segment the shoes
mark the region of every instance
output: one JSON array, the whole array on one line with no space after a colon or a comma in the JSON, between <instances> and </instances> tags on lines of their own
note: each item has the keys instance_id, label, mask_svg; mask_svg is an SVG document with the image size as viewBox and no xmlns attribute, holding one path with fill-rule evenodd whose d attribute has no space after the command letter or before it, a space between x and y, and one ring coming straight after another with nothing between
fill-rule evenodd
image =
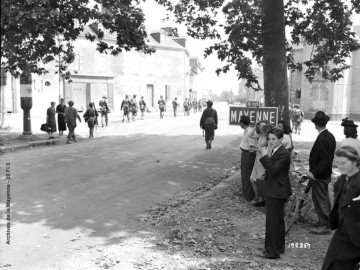
<instances>
[{"instance_id":1,"label":"shoes","mask_svg":"<svg viewBox=\"0 0 360 270\"><path fill-rule=\"evenodd\" d=\"M208 142L206 145L206 149L210 149L209 146Z\"/></svg>"},{"instance_id":2,"label":"shoes","mask_svg":"<svg viewBox=\"0 0 360 270\"><path fill-rule=\"evenodd\" d=\"M279 255L271 256L270 255L267 251L264 251L263 254L263 256L260 256L260 257L268 259L277 259L281 257Z\"/></svg>"},{"instance_id":3,"label":"shoes","mask_svg":"<svg viewBox=\"0 0 360 270\"><path fill-rule=\"evenodd\" d=\"M321 226L323 227L314 228L316 229L311 229L309 233L311 234L320 235L327 235L331 234L331 230L327 227L325 226Z\"/></svg>"},{"instance_id":4,"label":"shoes","mask_svg":"<svg viewBox=\"0 0 360 270\"><path fill-rule=\"evenodd\" d=\"M251 204L256 207L265 206L265 201L263 200L260 201L260 200L257 201Z\"/></svg>"},{"instance_id":5,"label":"shoes","mask_svg":"<svg viewBox=\"0 0 360 270\"><path fill-rule=\"evenodd\" d=\"M65 143L67 144L71 144L69 140Z\"/></svg>"},{"instance_id":6,"label":"shoes","mask_svg":"<svg viewBox=\"0 0 360 270\"><path fill-rule=\"evenodd\" d=\"M209 149L211 149L211 144L209 142Z\"/></svg>"}]
</instances>

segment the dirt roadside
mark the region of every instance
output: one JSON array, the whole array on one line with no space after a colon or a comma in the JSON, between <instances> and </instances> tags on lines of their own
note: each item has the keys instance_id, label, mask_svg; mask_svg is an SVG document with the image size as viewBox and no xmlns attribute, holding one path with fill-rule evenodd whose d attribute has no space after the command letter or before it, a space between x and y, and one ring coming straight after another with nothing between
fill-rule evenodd
<instances>
[{"instance_id":1,"label":"dirt roadside","mask_svg":"<svg viewBox=\"0 0 360 270\"><path fill-rule=\"evenodd\" d=\"M151 208L141 220L143 228L151 231L156 236L151 249L154 253L159 251L167 255L157 259L144 257L135 265L137 269L184 269L195 270L276 269L290 270L301 269L319 269L322 264L331 236L319 236L309 234L309 224L296 224L286 238L286 250L279 260L269 260L261 258L265 235L265 209L261 207L256 208L246 203L241 194L240 174L237 166L225 171L217 180L210 179L209 184L182 194L168 203ZM307 143L298 143L297 148L298 156L294 159L297 170L306 163L311 145ZM212 187L218 181L222 181L221 183Z\"/></svg>"}]
</instances>

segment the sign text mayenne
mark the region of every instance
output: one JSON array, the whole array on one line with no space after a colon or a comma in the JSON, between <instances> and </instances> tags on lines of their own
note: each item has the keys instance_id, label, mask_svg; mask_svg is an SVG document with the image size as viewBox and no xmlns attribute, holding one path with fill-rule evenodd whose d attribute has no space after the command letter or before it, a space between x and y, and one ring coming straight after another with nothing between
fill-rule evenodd
<instances>
[{"instance_id":1,"label":"sign text mayenne","mask_svg":"<svg viewBox=\"0 0 360 270\"><path fill-rule=\"evenodd\" d=\"M270 122L269 123L273 125L277 125L278 119L278 108L276 107L256 107L250 108L252 107L246 107L230 106L229 113L229 124L232 125L239 125L240 123L240 119L242 115L245 115L249 117L251 123L258 122L262 120L266 120Z\"/></svg>"}]
</instances>

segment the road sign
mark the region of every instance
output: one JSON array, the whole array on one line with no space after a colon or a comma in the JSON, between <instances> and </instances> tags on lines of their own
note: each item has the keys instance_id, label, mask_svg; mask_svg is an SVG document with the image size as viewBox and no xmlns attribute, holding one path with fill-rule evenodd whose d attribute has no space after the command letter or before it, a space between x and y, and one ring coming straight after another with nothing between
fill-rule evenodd
<instances>
[{"instance_id":1,"label":"road sign","mask_svg":"<svg viewBox=\"0 0 360 270\"><path fill-rule=\"evenodd\" d=\"M244 115L248 116L250 118L250 122L253 123L258 122L262 120L267 120L271 124L276 126L278 121L278 108L276 107L246 107L230 106L229 113L229 124L232 125L239 125L241 116Z\"/></svg>"},{"instance_id":2,"label":"road sign","mask_svg":"<svg viewBox=\"0 0 360 270\"><path fill-rule=\"evenodd\" d=\"M260 107L260 102L258 101L247 101L246 103L246 107Z\"/></svg>"}]
</instances>

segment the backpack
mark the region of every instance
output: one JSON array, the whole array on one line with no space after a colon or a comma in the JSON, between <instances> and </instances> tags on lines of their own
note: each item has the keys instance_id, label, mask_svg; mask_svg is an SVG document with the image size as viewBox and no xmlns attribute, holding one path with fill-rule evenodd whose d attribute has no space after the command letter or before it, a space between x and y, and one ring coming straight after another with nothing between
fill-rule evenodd
<instances>
[{"instance_id":1,"label":"backpack","mask_svg":"<svg viewBox=\"0 0 360 270\"><path fill-rule=\"evenodd\" d=\"M204 124L205 126L214 125L215 123L214 115L214 111L211 112L213 112L212 115L212 116L206 118Z\"/></svg>"},{"instance_id":2,"label":"backpack","mask_svg":"<svg viewBox=\"0 0 360 270\"><path fill-rule=\"evenodd\" d=\"M301 110L295 110L293 113L293 119L298 120L300 119L302 115Z\"/></svg>"}]
</instances>

